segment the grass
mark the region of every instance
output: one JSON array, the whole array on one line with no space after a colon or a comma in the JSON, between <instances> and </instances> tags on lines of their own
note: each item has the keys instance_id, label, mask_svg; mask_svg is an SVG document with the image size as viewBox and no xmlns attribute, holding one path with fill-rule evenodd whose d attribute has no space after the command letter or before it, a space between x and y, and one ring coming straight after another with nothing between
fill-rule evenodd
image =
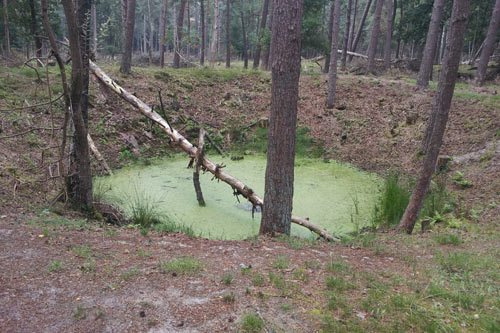
<instances>
[{"instance_id":1,"label":"grass","mask_svg":"<svg viewBox=\"0 0 500 333\"><path fill-rule=\"evenodd\" d=\"M273 266L274 268L279 269L286 269L288 268L290 264L289 262L289 258L285 256L280 256L274 261Z\"/></svg>"},{"instance_id":2,"label":"grass","mask_svg":"<svg viewBox=\"0 0 500 333\"><path fill-rule=\"evenodd\" d=\"M226 303L234 303L235 301L235 294L232 292L223 296L223 301Z\"/></svg>"},{"instance_id":3,"label":"grass","mask_svg":"<svg viewBox=\"0 0 500 333\"><path fill-rule=\"evenodd\" d=\"M203 270L204 266L200 260L196 258L189 256L185 256L187 257L182 257L174 259L164 262L160 261L159 268L160 272L165 272L172 273L172 275L181 275L192 276L196 275Z\"/></svg>"},{"instance_id":4,"label":"grass","mask_svg":"<svg viewBox=\"0 0 500 333\"><path fill-rule=\"evenodd\" d=\"M463 241L459 236L452 234L439 234L434 237L434 240L437 244L442 245L459 245L463 243Z\"/></svg>"},{"instance_id":5,"label":"grass","mask_svg":"<svg viewBox=\"0 0 500 333\"><path fill-rule=\"evenodd\" d=\"M224 274L222 278L222 282L227 285L230 285L231 284L233 280L233 276L229 273L225 273L227 274Z\"/></svg>"},{"instance_id":6,"label":"grass","mask_svg":"<svg viewBox=\"0 0 500 333\"><path fill-rule=\"evenodd\" d=\"M472 271L477 263L474 258L472 254L465 252L447 252L446 254L440 253L437 254L436 257L437 262L442 269L446 272L451 273L461 273L468 272Z\"/></svg>"},{"instance_id":7,"label":"grass","mask_svg":"<svg viewBox=\"0 0 500 333\"><path fill-rule=\"evenodd\" d=\"M133 195L132 195L128 204L131 214L131 218L134 223L144 228L148 228L155 225L160 224L162 220L166 217L164 213L161 212L158 202L151 196L144 191L140 191L136 186L135 191Z\"/></svg>"},{"instance_id":8,"label":"grass","mask_svg":"<svg viewBox=\"0 0 500 333\"><path fill-rule=\"evenodd\" d=\"M173 221L169 218L169 219L164 220L154 226L154 230L158 232L165 233L183 233L187 235L188 237L192 238L196 237L195 231L189 226L187 226L177 223Z\"/></svg>"},{"instance_id":9,"label":"grass","mask_svg":"<svg viewBox=\"0 0 500 333\"><path fill-rule=\"evenodd\" d=\"M397 225L404 213L409 202L411 193L409 187L401 183L400 175L393 173L386 178L377 210L378 210L376 219L378 224L384 226L389 227Z\"/></svg>"},{"instance_id":10,"label":"grass","mask_svg":"<svg viewBox=\"0 0 500 333\"><path fill-rule=\"evenodd\" d=\"M78 305L73 312L73 318L78 321L85 319L87 315L86 316L86 311L84 307L82 305Z\"/></svg>"},{"instance_id":11,"label":"grass","mask_svg":"<svg viewBox=\"0 0 500 333\"><path fill-rule=\"evenodd\" d=\"M63 270L65 266L65 262L55 260L50 262L48 270L50 272L58 272Z\"/></svg>"},{"instance_id":12,"label":"grass","mask_svg":"<svg viewBox=\"0 0 500 333\"><path fill-rule=\"evenodd\" d=\"M140 274L140 271L136 268L138 267L134 266L133 267L129 269L123 273L121 274L121 278L123 281L127 281L132 278Z\"/></svg>"},{"instance_id":13,"label":"grass","mask_svg":"<svg viewBox=\"0 0 500 333\"><path fill-rule=\"evenodd\" d=\"M242 332L249 333L255 333L260 332L264 329L265 325L264 321L257 314L253 313L248 313L242 316L241 322Z\"/></svg>"},{"instance_id":14,"label":"grass","mask_svg":"<svg viewBox=\"0 0 500 333\"><path fill-rule=\"evenodd\" d=\"M261 273L260 272L256 272L254 277L252 281L254 286L259 287L261 287L265 285L266 284L266 280L265 276Z\"/></svg>"}]
</instances>

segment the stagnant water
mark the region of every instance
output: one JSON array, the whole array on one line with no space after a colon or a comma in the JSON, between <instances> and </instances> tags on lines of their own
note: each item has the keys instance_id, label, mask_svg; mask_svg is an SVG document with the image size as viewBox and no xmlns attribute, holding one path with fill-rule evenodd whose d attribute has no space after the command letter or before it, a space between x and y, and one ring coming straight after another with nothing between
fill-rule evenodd
<instances>
[{"instance_id":1,"label":"stagnant water","mask_svg":"<svg viewBox=\"0 0 500 333\"><path fill-rule=\"evenodd\" d=\"M126 212L130 212L130 203L133 198L144 197L175 221L191 227L197 235L215 239L243 239L258 233L261 216L259 211L252 220L251 204L241 196L239 204L229 185L212 179L211 173L200 174L200 180L207 207L200 207L197 202L192 179L192 169L187 169L188 160L184 155L152 161L151 165L138 164L115 171L113 176L96 178L97 187L101 190L107 188L106 198L119 206ZM376 175L361 171L348 165L314 159L297 159L295 170L295 189L293 215L309 217L312 223L325 227L329 232L339 235L351 232L370 223L379 193L380 180ZM264 193L264 180L266 161L265 156L245 156L244 160L236 161L213 155L213 161L227 165L224 171L241 180L262 197ZM292 224L292 235L311 237L311 233L308 229Z\"/></svg>"}]
</instances>

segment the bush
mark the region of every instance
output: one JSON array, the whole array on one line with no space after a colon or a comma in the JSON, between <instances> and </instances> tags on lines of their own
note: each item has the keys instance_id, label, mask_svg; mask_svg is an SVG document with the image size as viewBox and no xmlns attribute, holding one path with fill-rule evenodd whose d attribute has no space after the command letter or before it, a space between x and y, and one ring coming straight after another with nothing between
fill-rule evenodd
<instances>
[{"instance_id":1,"label":"bush","mask_svg":"<svg viewBox=\"0 0 500 333\"><path fill-rule=\"evenodd\" d=\"M377 211L377 215L376 219L378 225L387 226L393 226L398 224L404 213L409 202L411 194L409 187L400 183L400 175L393 173L386 178L384 186Z\"/></svg>"}]
</instances>

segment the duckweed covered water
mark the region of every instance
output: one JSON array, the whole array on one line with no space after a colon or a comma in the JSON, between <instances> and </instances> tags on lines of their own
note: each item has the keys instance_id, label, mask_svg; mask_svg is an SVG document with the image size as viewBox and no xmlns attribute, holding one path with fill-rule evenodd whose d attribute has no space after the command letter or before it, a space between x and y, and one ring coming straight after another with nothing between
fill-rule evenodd
<instances>
[{"instance_id":1,"label":"duckweed covered water","mask_svg":"<svg viewBox=\"0 0 500 333\"><path fill-rule=\"evenodd\" d=\"M188 160L184 155L152 161L151 165L138 164L115 171L115 175L96 179L100 183L99 188L110 188L106 195L108 200L120 206L125 212L129 212L129 203L134 196L144 194L175 222L191 227L197 235L215 239L242 239L258 234L261 216L259 211L252 220L251 204L242 197L237 201L230 186L225 183L212 180L212 175L208 173L200 175L200 180L207 207L200 207L197 202L192 179L192 169L187 169ZM331 233L338 235L352 232L371 223L375 205L378 198L380 179L373 174L366 173L347 165L315 159L297 159L295 171L295 189L293 214L302 217L309 217L312 222L325 228ZM246 156L242 161L234 161L215 155L212 160L227 165L224 171L241 180L262 197L264 193L264 179L266 163L265 156ZM292 234L303 237L312 237L311 233L308 229L292 224Z\"/></svg>"}]
</instances>

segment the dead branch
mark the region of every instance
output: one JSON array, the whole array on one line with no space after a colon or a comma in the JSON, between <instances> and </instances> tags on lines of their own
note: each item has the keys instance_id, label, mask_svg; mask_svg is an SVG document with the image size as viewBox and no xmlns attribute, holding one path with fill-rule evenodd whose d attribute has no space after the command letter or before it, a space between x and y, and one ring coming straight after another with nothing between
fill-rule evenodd
<instances>
[{"instance_id":1,"label":"dead branch","mask_svg":"<svg viewBox=\"0 0 500 333\"><path fill-rule=\"evenodd\" d=\"M95 156L96 158L101 164L109 175L113 175L113 173L111 169L102 155L99 151L93 140L90 135L91 134L87 134L87 140L91 151Z\"/></svg>"},{"instance_id":2,"label":"dead branch","mask_svg":"<svg viewBox=\"0 0 500 333\"><path fill-rule=\"evenodd\" d=\"M203 128L200 127L198 148L196 152L195 158L195 162L193 174L193 181L196 194L198 202L200 206L205 206L206 204L204 200L199 179L199 171L202 164L202 160L204 155L204 139L206 132Z\"/></svg>"}]
</instances>

